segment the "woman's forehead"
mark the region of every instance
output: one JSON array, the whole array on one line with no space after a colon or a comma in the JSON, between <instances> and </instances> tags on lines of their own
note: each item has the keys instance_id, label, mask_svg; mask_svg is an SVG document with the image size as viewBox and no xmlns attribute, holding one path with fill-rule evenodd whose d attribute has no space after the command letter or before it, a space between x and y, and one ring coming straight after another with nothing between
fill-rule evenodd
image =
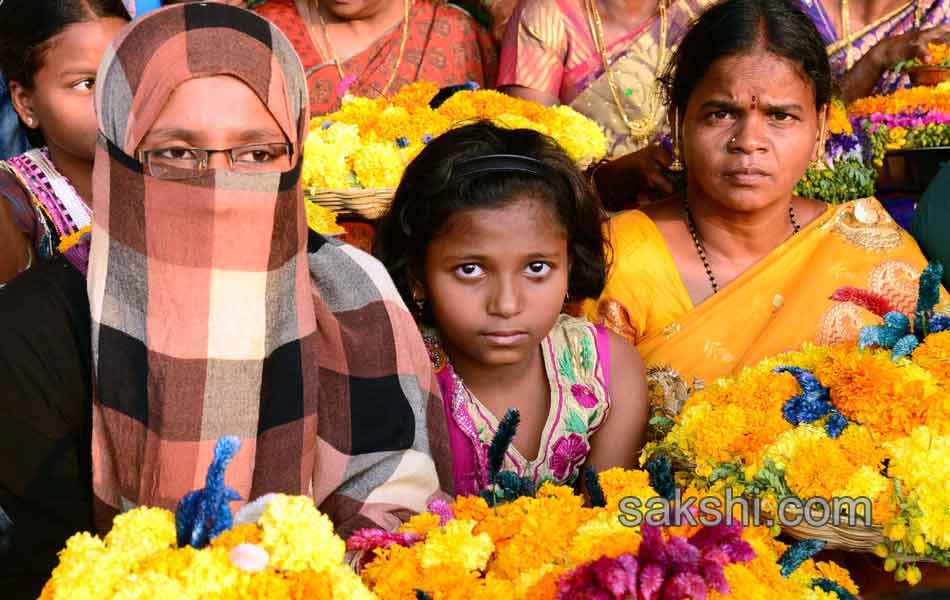
<instances>
[{"instance_id":1,"label":"woman's forehead","mask_svg":"<svg viewBox=\"0 0 950 600\"><path fill-rule=\"evenodd\" d=\"M712 64L691 95L691 102L703 97L715 96L739 101L753 95L761 102L771 100L783 104L794 98L811 98L814 103L814 84L805 74L800 65L793 61L762 48L743 53L720 58Z\"/></svg>"}]
</instances>

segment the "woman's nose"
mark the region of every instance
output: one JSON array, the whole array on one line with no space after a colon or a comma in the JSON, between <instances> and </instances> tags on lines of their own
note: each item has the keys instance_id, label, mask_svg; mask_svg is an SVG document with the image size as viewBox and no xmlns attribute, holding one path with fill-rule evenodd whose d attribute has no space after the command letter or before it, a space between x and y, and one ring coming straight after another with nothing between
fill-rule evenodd
<instances>
[{"instance_id":1,"label":"woman's nose","mask_svg":"<svg viewBox=\"0 0 950 600\"><path fill-rule=\"evenodd\" d=\"M503 277L498 280L489 299L488 307L487 307L489 314L506 318L514 316L520 313L523 307L523 295L520 284L516 278L507 278Z\"/></svg>"},{"instance_id":2,"label":"woman's nose","mask_svg":"<svg viewBox=\"0 0 950 600\"><path fill-rule=\"evenodd\" d=\"M731 152L738 152L749 154L765 151L768 147L765 134L765 118L761 115L754 113L738 120L734 129L732 138L727 142L727 149Z\"/></svg>"}]
</instances>

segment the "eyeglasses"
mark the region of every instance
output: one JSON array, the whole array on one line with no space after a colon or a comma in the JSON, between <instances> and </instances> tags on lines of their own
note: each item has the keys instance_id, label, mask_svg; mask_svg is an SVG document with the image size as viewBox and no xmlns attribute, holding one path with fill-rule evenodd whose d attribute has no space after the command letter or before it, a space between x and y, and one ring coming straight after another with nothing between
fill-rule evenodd
<instances>
[{"instance_id":1,"label":"eyeglasses","mask_svg":"<svg viewBox=\"0 0 950 600\"><path fill-rule=\"evenodd\" d=\"M285 142L248 145L226 149L205 149L181 147L161 148L139 151L139 160L143 165L145 170L150 176L162 179L183 179L192 177L206 170L212 153L224 153L228 158L229 170L254 173L281 172L291 169L291 146Z\"/></svg>"}]
</instances>

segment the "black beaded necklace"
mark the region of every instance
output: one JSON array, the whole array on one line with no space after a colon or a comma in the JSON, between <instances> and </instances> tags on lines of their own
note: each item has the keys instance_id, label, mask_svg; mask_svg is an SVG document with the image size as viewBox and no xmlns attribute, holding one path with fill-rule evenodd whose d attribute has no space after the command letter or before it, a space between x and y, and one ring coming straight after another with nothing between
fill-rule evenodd
<instances>
[{"instance_id":1,"label":"black beaded necklace","mask_svg":"<svg viewBox=\"0 0 950 600\"><path fill-rule=\"evenodd\" d=\"M692 214L688 201L684 198L683 203L687 227L694 243L697 253L705 268L714 294L719 292L719 288L718 283L709 263L704 246L701 239ZM790 202L789 207L789 219L793 229L793 235L798 233L801 228L796 219L793 206Z\"/></svg>"}]
</instances>

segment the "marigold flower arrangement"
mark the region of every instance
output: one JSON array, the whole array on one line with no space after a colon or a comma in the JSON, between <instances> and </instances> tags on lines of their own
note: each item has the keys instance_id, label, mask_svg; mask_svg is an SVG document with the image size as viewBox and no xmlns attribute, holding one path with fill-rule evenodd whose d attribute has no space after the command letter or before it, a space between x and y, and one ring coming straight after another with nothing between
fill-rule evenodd
<instances>
[{"instance_id":1,"label":"marigold flower arrangement","mask_svg":"<svg viewBox=\"0 0 950 600\"><path fill-rule=\"evenodd\" d=\"M645 523L633 528L621 520L620 501L635 496L644 503L658 494L650 485L651 475L644 471L612 469L598 475L598 492L591 493L594 507L585 507L585 499L569 488L545 483L535 493L492 506L484 497L460 497L453 503L435 502L428 513L411 518L396 534L375 530L358 530L348 542L349 549L367 552L361 574L366 585L383 600L501 598L521 599L642 598L764 598L766 593L781 592L781 598L851 598L859 592L846 571L835 564L813 561L809 553L795 552L772 537L768 529L723 523L710 527L688 525L656 527Z\"/></svg>"},{"instance_id":2,"label":"marigold flower arrangement","mask_svg":"<svg viewBox=\"0 0 950 600\"><path fill-rule=\"evenodd\" d=\"M175 514L163 509L140 507L115 517L112 530L102 538L83 531L71 537L60 554L58 563L39 600L148 600L167 599L236 600L247 598L299 600L312 599L370 600L375 598L344 560L345 542L335 534L329 518L319 513L310 497L278 495L264 497L243 511L249 515L262 508L260 518L233 526L226 502L236 498L223 484L223 468L237 448L237 438L224 438L219 442L206 487L185 497Z\"/></svg>"},{"instance_id":3,"label":"marigold flower arrangement","mask_svg":"<svg viewBox=\"0 0 950 600\"><path fill-rule=\"evenodd\" d=\"M911 148L929 148L950 145L950 81L933 86L919 86L898 90L889 95L875 96L859 99L847 107L856 128L865 131L870 139L874 163L880 166L887 151Z\"/></svg>"},{"instance_id":4,"label":"marigold flower arrangement","mask_svg":"<svg viewBox=\"0 0 950 600\"><path fill-rule=\"evenodd\" d=\"M586 165L604 156L607 150L606 136L599 125L567 106L547 107L489 90L477 90L468 85L445 99L436 97L441 91L433 84L424 81L407 85L391 98L353 98L337 112L313 118L305 146L302 178L304 189L311 193L321 189L346 189L351 188L384 189L396 187L406 166L431 140L452 128L479 120L489 120L503 127L532 129L553 137L577 163Z\"/></svg>"},{"instance_id":5,"label":"marigold flower arrangement","mask_svg":"<svg viewBox=\"0 0 950 600\"><path fill-rule=\"evenodd\" d=\"M943 270L936 262L922 272L917 310L910 316L891 310L868 293L844 287L834 297L885 312L882 325L864 328L858 345L820 346L805 344L801 350L776 356L693 394L673 420L659 415L652 422L660 432L660 440L650 443L642 456L654 459L660 455L676 465L676 481L681 485L760 498L764 510L774 515L783 498L869 499L870 515L861 504L853 504L859 526L881 527L886 541L873 551L886 560L885 569L915 585L920 579L918 559L950 566L950 471L950 317L934 312ZM841 502L836 508L846 515L849 505Z\"/></svg>"},{"instance_id":6,"label":"marigold flower arrangement","mask_svg":"<svg viewBox=\"0 0 950 600\"><path fill-rule=\"evenodd\" d=\"M871 144L863 130L853 128L845 106L841 100L833 99L828 109L827 134L823 151L823 160L809 168L796 187L795 192L798 196L818 199L833 204L838 204L873 195L876 176L876 171L871 160Z\"/></svg>"}]
</instances>

